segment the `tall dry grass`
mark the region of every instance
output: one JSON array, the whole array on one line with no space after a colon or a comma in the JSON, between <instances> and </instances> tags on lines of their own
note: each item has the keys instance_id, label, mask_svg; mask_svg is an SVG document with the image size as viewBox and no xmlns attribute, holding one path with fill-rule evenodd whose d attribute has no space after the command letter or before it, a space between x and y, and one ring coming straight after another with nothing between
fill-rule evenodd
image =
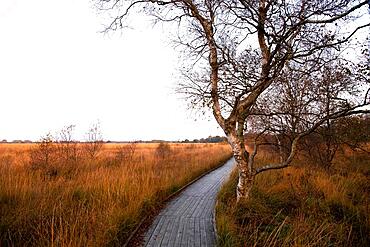
<instances>
[{"instance_id":1,"label":"tall dry grass","mask_svg":"<svg viewBox=\"0 0 370 247\"><path fill-rule=\"evenodd\" d=\"M295 166L283 170L266 172L257 177L250 199L238 205L235 202L235 191L237 180L237 174L235 170L228 182L222 189L218 197L217 214L217 225L220 238L219 245L224 246L341 246L370 246L370 240L370 158L367 153L355 152L345 148L334 159L333 169L329 171L306 163L304 159L297 160ZM276 159L272 153L262 152L259 158L260 163Z\"/></svg>"},{"instance_id":2,"label":"tall dry grass","mask_svg":"<svg viewBox=\"0 0 370 247\"><path fill-rule=\"evenodd\" d=\"M169 153L164 157L156 155L158 144L136 144L133 148L126 144L107 144L95 159L91 159L83 151L83 144L79 144L76 149L79 153L76 160L65 163L67 159L55 159L46 166L39 158L30 155L40 148L36 144L29 145L1 144L0 150L0 246L113 246L122 244L129 234L142 218L160 204L166 196L199 175L225 161L230 157L230 151L228 145L222 144L171 144ZM60 155L55 148L50 157Z\"/></svg>"}]
</instances>

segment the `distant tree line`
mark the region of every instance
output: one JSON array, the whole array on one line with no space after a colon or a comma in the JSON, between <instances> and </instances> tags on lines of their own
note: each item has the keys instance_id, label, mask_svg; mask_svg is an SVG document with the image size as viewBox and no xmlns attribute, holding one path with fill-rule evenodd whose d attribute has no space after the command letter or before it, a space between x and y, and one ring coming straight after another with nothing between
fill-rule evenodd
<instances>
[{"instance_id":1,"label":"distant tree line","mask_svg":"<svg viewBox=\"0 0 370 247\"><path fill-rule=\"evenodd\" d=\"M181 143L216 143L227 142L227 138L226 137L216 136L210 136L206 138L196 139L190 140L186 139Z\"/></svg>"},{"instance_id":2,"label":"distant tree line","mask_svg":"<svg viewBox=\"0 0 370 247\"><path fill-rule=\"evenodd\" d=\"M154 139L149 141L137 140L133 142L138 143L214 143L227 142L227 138L225 137L220 136L216 135L218 136L210 136L206 138L194 139L193 140L187 139L180 141L171 141L159 139ZM112 141L108 140L107 143L131 143L131 141Z\"/></svg>"}]
</instances>

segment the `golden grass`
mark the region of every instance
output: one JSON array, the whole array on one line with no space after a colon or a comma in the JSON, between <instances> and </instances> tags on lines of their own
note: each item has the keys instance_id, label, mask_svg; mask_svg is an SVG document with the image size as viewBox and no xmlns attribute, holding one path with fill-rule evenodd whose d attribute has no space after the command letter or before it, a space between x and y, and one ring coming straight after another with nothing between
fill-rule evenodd
<instances>
[{"instance_id":1,"label":"golden grass","mask_svg":"<svg viewBox=\"0 0 370 247\"><path fill-rule=\"evenodd\" d=\"M230 157L230 150L227 144L171 144L171 152L165 159L161 159L155 155L158 144L137 144L135 154L128 160L118 155L126 144L107 144L96 159L89 159L81 153L78 162L72 165L64 163L54 167L55 171L51 174L46 172L48 168L34 169L30 164L30 150L38 147L33 144L1 144L0 151L0 245L11 246L91 246L120 245L142 218L160 204L166 196L199 175L225 161ZM79 149L83 150L83 144L79 144Z\"/></svg>"},{"instance_id":2,"label":"golden grass","mask_svg":"<svg viewBox=\"0 0 370 247\"><path fill-rule=\"evenodd\" d=\"M370 171L370 157L364 153L356 153L346 149L335 157L333 169L329 171L310 165L302 166L298 165L282 170L266 172L261 174L256 178L255 185L249 200L236 206L235 199L235 188L237 181L237 171L233 173L230 179L220 192L216 212L217 226L220 237L219 246L366 246L370 245L370 185L369 181ZM262 151L259 159L264 161L274 158Z\"/></svg>"}]
</instances>

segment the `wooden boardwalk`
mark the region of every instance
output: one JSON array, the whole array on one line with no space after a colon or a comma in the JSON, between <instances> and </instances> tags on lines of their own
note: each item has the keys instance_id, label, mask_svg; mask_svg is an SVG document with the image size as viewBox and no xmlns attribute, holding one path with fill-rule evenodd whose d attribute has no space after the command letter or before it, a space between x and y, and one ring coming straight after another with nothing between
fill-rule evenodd
<instances>
[{"instance_id":1,"label":"wooden boardwalk","mask_svg":"<svg viewBox=\"0 0 370 247\"><path fill-rule=\"evenodd\" d=\"M155 246L182 247L189 246L208 247L216 245L216 235L214 231L214 210L216 197L223 181L229 176L235 161L231 159L223 166L208 174L187 188L171 201L166 206L155 219L144 238L144 246Z\"/></svg>"}]
</instances>

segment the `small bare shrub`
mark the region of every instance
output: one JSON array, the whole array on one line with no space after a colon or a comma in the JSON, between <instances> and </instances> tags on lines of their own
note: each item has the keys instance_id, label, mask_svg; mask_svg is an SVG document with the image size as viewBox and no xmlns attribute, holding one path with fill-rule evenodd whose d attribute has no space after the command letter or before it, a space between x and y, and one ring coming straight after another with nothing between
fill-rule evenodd
<instances>
[{"instance_id":1,"label":"small bare shrub","mask_svg":"<svg viewBox=\"0 0 370 247\"><path fill-rule=\"evenodd\" d=\"M163 142L161 142L156 149L156 150L155 154L157 158L162 159L164 159L171 155L172 151L170 144Z\"/></svg>"},{"instance_id":2,"label":"small bare shrub","mask_svg":"<svg viewBox=\"0 0 370 247\"><path fill-rule=\"evenodd\" d=\"M59 133L59 135L60 139L59 139L57 144L58 152L58 156L60 160L60 162L64 164L69 166L72 165L76 165L81 158L82 155L81 150L79 146L77 141L73 139L73 134L75 127L75 125L71 125L64 127Z\"/></svg>"},{"instance_id":3,"label":"small bare shrub","mask_svg":"<svg viewBox=\"0 0 370 247\"><path fill-rule=\"evenodd\" d=\"M53 140L53 136L49 133L45 136L43 138L42 136L36 147L32 149L30 153L30 164L32 169L43 169L51 166L55 163L56 159L56 148L55 143Z\"/></svg>"},{"instance_id":4,"label":"small bare shrub","mask_svg":"<svg viewBox=\"0 0 370 247\"><path fill-rule=\"evenodd\" d=\"M93 159L97 157L97 156L101 151L104 145L100 125L101 124L97 123L91 126L88 131L86 135L86 142L84 146L85 150L85 151L91 159Z\"/></svg>"},{"instance_id":5,"label":"small bare shrub","mask_svg":"<svg viewBox=\"0 0 370 247\"><path fill-rule=\"evenodd\" d=\"M116 152L116 161L121 164L122 163L126 162L133 161L135 152L136 152L138 143L136 142L130 142L130 143L123 145L119 146Z\"/></svg>"}]
</instances>

